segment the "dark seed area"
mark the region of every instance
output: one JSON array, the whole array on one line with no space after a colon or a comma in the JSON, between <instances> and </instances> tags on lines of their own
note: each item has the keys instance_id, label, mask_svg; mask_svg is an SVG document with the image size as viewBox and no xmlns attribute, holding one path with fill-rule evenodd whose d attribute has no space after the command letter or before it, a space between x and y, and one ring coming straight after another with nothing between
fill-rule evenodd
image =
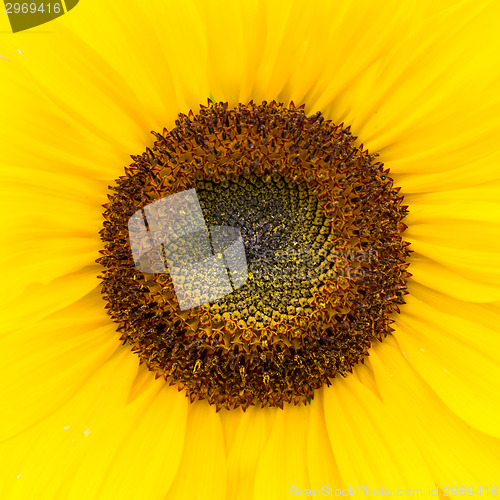
<instances>
[{"instance_id":1,"label":"dark seed area","mask_svg":"<svg viewBox=\"0 0 500 500\"><path fill-rule=\"evenodd\" d=\"M239 229L244 243L248 269L248 279L242 287L216 302L207 306L209 311L219 315L225 313L242 327L254 327L261 330L265 325L270 325L273 317L284 321L291 320L296 314L313 312L308 301L313 297L311 281L323 273L333 272L333 263L326 260L329 250L323 247L332 231L330 224L320 207L316 196L312 195L305 183L288 182L281 175L262 177L252 174L246 177L242 176L223 182L199 181L194 183L207 224L219 226L231 226Z\"/></svg>"}]
</instances>

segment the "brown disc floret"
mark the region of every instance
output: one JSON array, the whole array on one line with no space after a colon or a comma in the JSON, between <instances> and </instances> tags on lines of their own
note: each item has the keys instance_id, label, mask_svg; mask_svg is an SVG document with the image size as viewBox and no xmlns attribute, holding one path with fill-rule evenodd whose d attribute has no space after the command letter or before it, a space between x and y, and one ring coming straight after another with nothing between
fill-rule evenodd
<instances>
[{"instance_id":1,"label":"brown disc floret","mask_svg":"<svg viewBox=\"0 0 500 500\"><path fill-rule=\"evenodd\" d=\"M231 110L226 103L211 103L197 114L179 115L175 128L158 133L153 147L134 159L113 187L104 214L102 265L102 291L110 316L117 324L121 337L149 368L185 390L190 399L204 399L220 408L246 407L255 404L283 407L283 402L306 403L322 384L328 384L338 374L345 376L367 355L371 344L390 333L391 314L403 303L406 292L408 245L402 238L406 208L384 166L355 142L348 128L330 123L319 113L307 117L302 108L267 102L260 105L250 103ZM215 301L181 312L169 273L144 273L135 268L129 241L128 221L136 211L157 200L194 187L207 225L235 227L241 232L249 274L243 286Z\"/></svg>"}]
</instances>

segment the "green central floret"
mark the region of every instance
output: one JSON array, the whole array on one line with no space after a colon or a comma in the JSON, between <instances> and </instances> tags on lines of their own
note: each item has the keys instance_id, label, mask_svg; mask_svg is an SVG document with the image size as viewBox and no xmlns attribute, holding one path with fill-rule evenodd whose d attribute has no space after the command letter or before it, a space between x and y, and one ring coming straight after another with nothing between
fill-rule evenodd
<instances>
[{"instance_id":1,"label":"green central floret","mask_svg":"<svg viewBox=\"0 0 500 500\"><path fill-rule=\"evenodd\" d=\"M104 213L103 249L103 294L111 317L117 324L123 339L149 368L185 389L191 400L205 398L219 409L257 404L283 407L283 402L305 403L313 397L315 390L338 374L345 375L366 356L372 343L390 333L390 314L403 304L406 292L408 245L402 238L406 209L384 166L360 147L355 147L349 130L324 120L320 113L307 117L303 110L271 102L258 106L252 103L230 110L226 103L210 104L197 114L181 115L174 129L156 135L155 147L138 156L118 181ZM170 274L144 274L135 268L128 240L128 220L136 211L154 201L195 187L207 225L238 227L244 243L249 277L242 287L214 302L180 312Z\"/></svg>"}]
</instances>

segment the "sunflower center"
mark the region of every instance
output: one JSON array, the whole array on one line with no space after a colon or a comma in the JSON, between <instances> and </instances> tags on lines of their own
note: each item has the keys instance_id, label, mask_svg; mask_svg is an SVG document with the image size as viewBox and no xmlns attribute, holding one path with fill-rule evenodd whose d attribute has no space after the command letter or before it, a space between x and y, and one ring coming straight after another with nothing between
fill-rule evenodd
<instances>
[{"instance_id":1,"label":"sunflower center","mask_svg":"<svg viewBox=\"0 0 500 500\"><path fill-rule=\"evenodd\" d=\"M273 321L286 323L300 313L312 313L309 302L313 296L311 279L317 278L319 270L331 269L333 264L326 261L328 250L319 253L332 231L324 213L319 207L317 198L309 192L306 184L288 180L279 174L263 176L252 175L240 176L225 182L199 181L195 183L196 188L205 219L210 225L236 227L240 229L245 249L248 271L245 285L216 302L207 305L207 310L218 318L231 319L241 328L253 327L260 332Z\"/></svg>"},{"instance_id":2,"label":"sunflower center","mask_svg":"<svg viewBox=\"0 0 500 500\"><path fill-rule=\"evenodd\" d=\"M247 407L254 404L282 407L285 402L307 403L322 384L328 384L337 374L345 375L367 355L370 345L390 333L390 315L405 301L408 248L402 237L406 208L382 164L360 147L355 147L349 130L324 120L320 113L307 117L302 109L272 102L229 109L226 103L210 104L197 114L181 115L173 130L155 134L155 146L139 156L116 182L105 208L102 235L103 297L123 339L149 368L185 389L190 399L205 399L219 408Z\"/></svg>"}]
</instances>

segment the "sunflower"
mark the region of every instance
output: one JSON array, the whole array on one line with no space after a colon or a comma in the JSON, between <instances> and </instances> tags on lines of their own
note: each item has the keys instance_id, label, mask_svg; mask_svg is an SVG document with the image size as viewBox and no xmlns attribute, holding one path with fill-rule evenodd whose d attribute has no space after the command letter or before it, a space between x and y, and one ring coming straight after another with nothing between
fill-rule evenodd
<instances>
[{"instance_id":1,"label":"sunflower","mask_svg":"<svg viewBox=\"0 0 500 500\"><path fill-rule=\"evenodd\" d=\"M446 496L497 495L500 464L500 315L499 218L500 46L497 32L500 5L493 1L376 2L369 0L325 2L231 1L141 2L130 0L112 4L86 0L71 12L43 27L3 37L0 66L3 101L1 127L3 289L0 446L2 498L273 499L295 496L383 495ZM188 144L180 132L206 115L250 110L253 118L272 108L314 128L320 121L341 144L348 144L381 183L402 188L384 190L391 201L391 219L405 233L392 233L401 257L394 266L394 287L378 289L401 295L386 302L380 331L371 329L345 367L322 365L293 366L303 376L280 401L284 389L264 391L258 384L236 394L212 393L213 373L187 361L180 376L168 365L167 384L147 342L155 310L160 275L138 277L137 290L111 276L110 259L121 260L125 233L113 215L122 202L128 204L127 217L144 206L146 189L122 201L129 181L138 185L165 160L171 139ZM320 219L327 206L312 185L301 189L305 177L287 178L286 173L262 171L252 183L272 205L275 186L307 201ZM164 195L196 187L209 224L224 225L229 219L217 219L210 201L223 181L238 189L242 171L228 179L201 177L182 185L183 175L164 177L182 183ZM274 319L245 298L254 329L274 335L291 317ZM287 303L310 320L307 341L314 338L323 304L293 304L293 289ZM204 313L226 325L235 318L222 316L219 301L199 307L192 335L204 330ZM174 307L162 311L164 322L153 325L160 333L194 313L175 313ZM279 386L287 370L265 379L264 364L257 365L262 381ZM265 353L262 335L248 355ZM136 292L148 295L141 303L131 304ZM297 321L290 336L305 331ZM138 317L149 330L132 327ZM273 190L260 185L269 176ZM109 233L102 221L116 223ZM350 168L346 151L343 168Z\"/></svg>"}]
</instances>

